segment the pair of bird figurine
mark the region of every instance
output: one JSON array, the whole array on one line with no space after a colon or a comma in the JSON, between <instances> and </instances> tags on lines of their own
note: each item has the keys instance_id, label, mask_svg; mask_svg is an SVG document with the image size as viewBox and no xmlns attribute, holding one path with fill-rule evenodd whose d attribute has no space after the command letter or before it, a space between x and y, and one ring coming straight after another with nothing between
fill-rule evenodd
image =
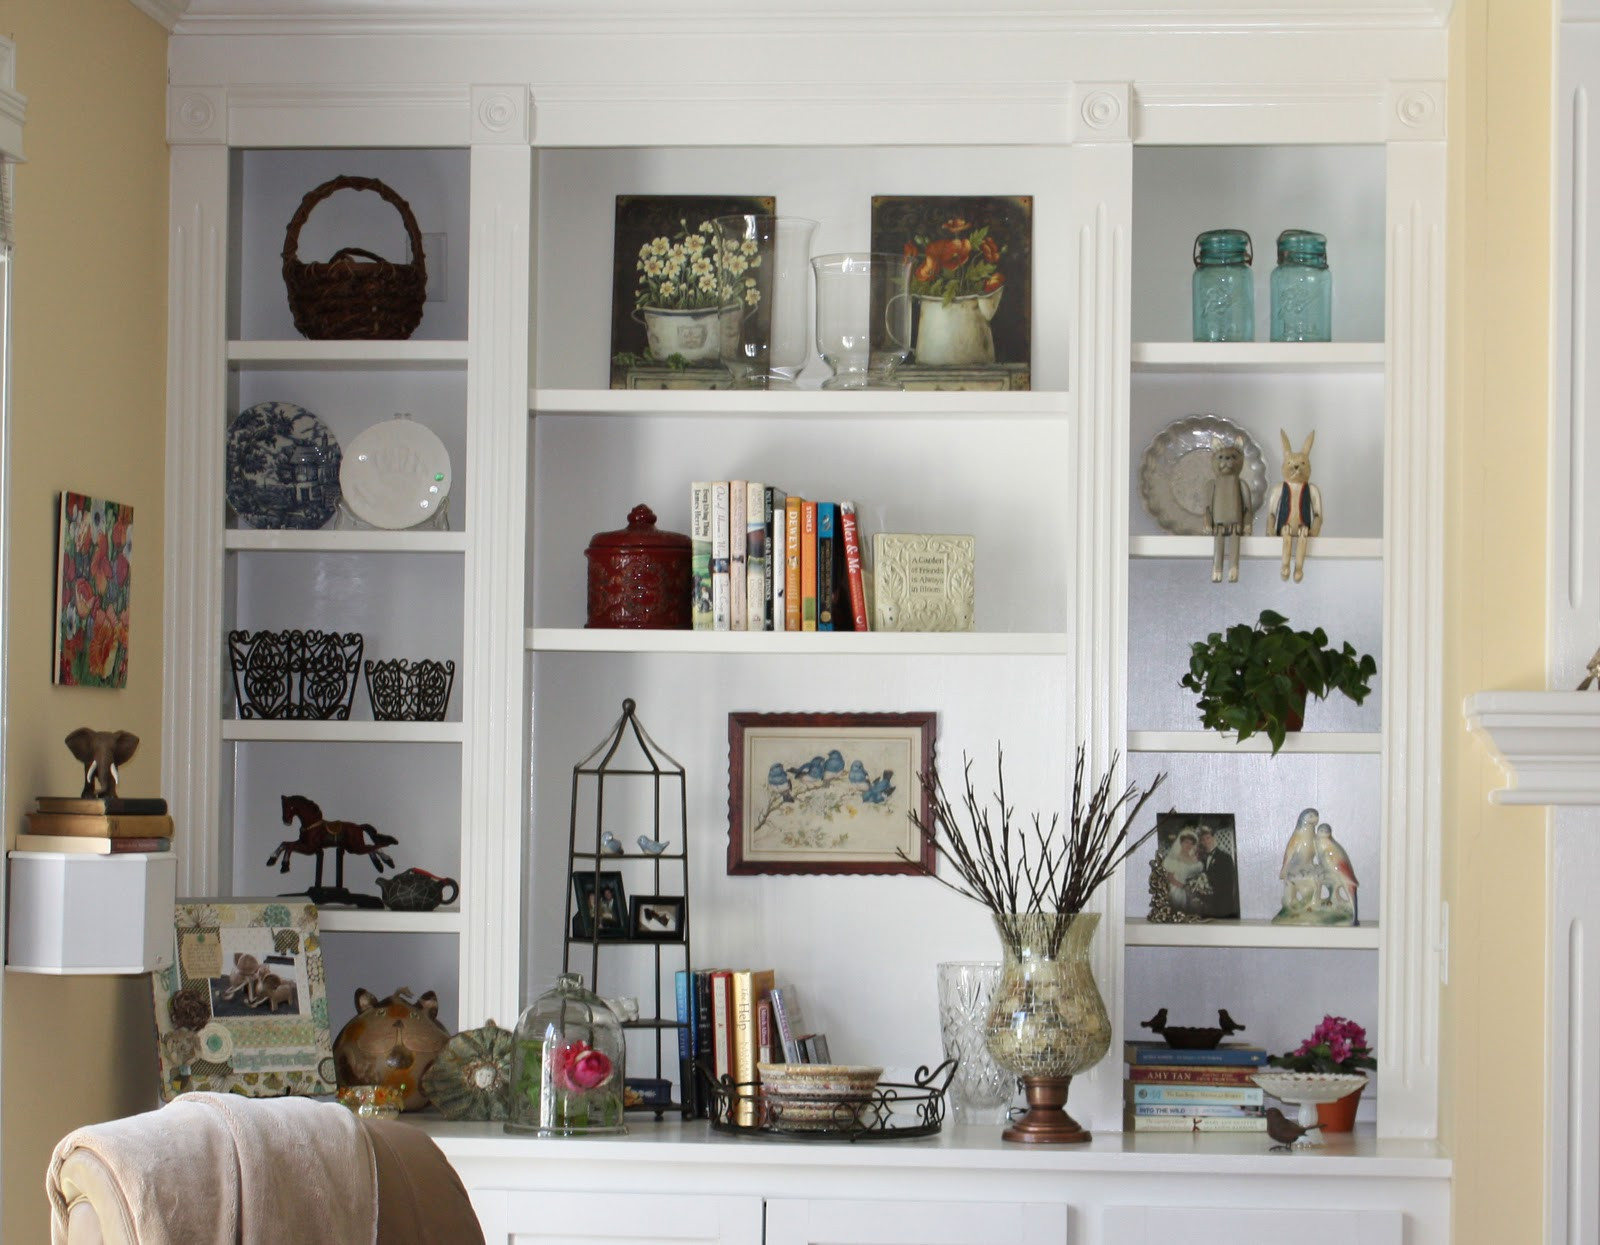
<instances>
[{"instance_id":1,"label":"pair of bird figurine","mask_svg":"<svg viewBox=\"0 0 1600 1245\"><path fill-rule=\"evenodd\" d=\"M635 841L644 854L651 856L661 855L670 845L670 841L658 841L645 834L640 834ZM624 853L624 846L610 830L603 830L601 841L601 853L608 855L619 856Z\"/></svg>"},{"instance_id":2,"label":"pair of bird figurine","mask_svg":"<svg viewBox=\"0 0 1600 1245\"><path fill-rule=\"evenodd\" d=\"M1316 916L1321 924L1331 916L1344 917L1346 923L1355 924L1357 917L1357 896L1359 884L1347 851L1333 838L1332 827L1320 821L1317 808L1305 808L1300 814L1285 849L1279 877L1284 884L1282 910L1275 920L1281 923L1294 923L1298 917Z\"/></svg>"}]
</instances>

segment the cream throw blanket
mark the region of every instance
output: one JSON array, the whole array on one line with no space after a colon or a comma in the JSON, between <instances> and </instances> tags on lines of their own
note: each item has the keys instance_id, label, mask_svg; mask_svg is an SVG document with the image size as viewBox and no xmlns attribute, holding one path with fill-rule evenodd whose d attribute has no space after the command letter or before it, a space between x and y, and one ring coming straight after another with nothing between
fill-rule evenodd
<instances>
[{"instance_id":1,"label":"cream throw blanket","mask_svg":"<svg viewBox=\"0 0 1600 1245\"><path fill-rule=\"evenodd\" d=\"M117 1181L130 1238L144 1245L300 1245L311 1239L355 1245L376 1241L377 1186L372 1145L359 1120L342 1105L293 1097L264 1099L200 1092L185 1094L158 1110L74 1130L56 1145L47 1176L54 1234L65 1240L67 1206L59 1182L60 1166L74 1149L88 1149L105 1164Z\"/></svg>"}]
</instances>

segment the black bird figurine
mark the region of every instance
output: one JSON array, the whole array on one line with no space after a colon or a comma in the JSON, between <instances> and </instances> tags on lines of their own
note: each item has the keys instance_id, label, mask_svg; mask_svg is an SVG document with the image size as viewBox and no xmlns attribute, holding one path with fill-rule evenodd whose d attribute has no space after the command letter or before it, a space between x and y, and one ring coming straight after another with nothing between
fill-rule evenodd
<instances>
[{"instance_id":1,"label":"black bird figurine","mask_svg":"<svg viewBox=\"0 0 1600 1245\"><path fill-rule=\"evenodd\" d=\"M1165 1029L1168 1009L1163 1007L1149 1019L1141 1023L1141 1027L1147 1028L1158 1034L1162 1034Z\"/></svg>"},{"instance_id":2,"label":"black bird figurine","mask_svg":"<svg viewBox=\"0 0 1600 1245\"><path fill-rule=\"evenodd\" d=\"M1245 1030L1246 1026L1234 1020L1225 1008L1218 1010L1219 1025L1224 1037L1236 1032Z\"/></svg>"},{"instance_id":3,"label":"black bird figurine","mask_svg":"<svg viewBox=\"0 0 1600 1245\"><path fill-rule=\"evenodd\" d=\"M1279 1144L1272 1149L1289 1149L1309 1131L1320 1128L1320 1125L1304 1126L1288 1118L1278 1107L1268 1107L1265 1113L1267 1122L1266 1130L1270 1138Z\"/></svg>"}]
</instances>

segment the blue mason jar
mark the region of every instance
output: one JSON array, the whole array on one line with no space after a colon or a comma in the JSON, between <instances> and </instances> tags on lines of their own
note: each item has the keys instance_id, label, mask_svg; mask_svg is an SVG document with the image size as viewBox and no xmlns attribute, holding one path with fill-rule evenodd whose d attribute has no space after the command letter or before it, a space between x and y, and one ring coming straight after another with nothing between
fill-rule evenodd
<instances>
[{"instance_id":1,"label":"blue mason jar","mask_svg":"<svg viewBox=\"0 0 1600 1245\"><path fill-rule=\"evenodd\" d=\"M1328 266L1325 236L1314 232L1293 229L1282 231L1277 240L1277 266L1271 276L1271 340L1281 342L1326 342L1331 340L1332 281Z\"/></svg>"},{"instance_id":2,"label":"blue mason jar","mask_svg":"<svg viewBox=\"0 0 1600 1245\"><path fill-rule=\"evenodd\" d=\"M1203 232L1196 237L1194 248L1195 270L1192 283L1193 333L1195 341L1218 342L1249 341L1254 340L1254 306L1251 264L1252 254L1249 234L1239 229L1219 229Z\"/></svg>"}]
</instances>

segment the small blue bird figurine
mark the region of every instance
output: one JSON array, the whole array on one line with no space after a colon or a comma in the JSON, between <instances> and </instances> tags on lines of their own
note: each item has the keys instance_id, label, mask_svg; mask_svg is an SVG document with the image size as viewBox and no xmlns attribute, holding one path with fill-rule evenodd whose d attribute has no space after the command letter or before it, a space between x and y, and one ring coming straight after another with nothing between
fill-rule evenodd
<instances>
[{"instance_id":1,"label":"small blue bird figurine","mask_svg":"<svg viewBox=\"0 0 1600 1245\"><path fill-rule=\"evenodd\" d=\"M666 841L659 841L652 839L647 835L641 833L636 840L640 849L648 855L654 856L662 854L670 844Z\"/></svg>"},{"instance_id":2,"label":"small blue bird figurine","mask_svg":"<svg viewBox=\"0 0 1600 1245\"><path fill-rule=\"evenodd\" d=\"M621 855L624 850L623 846L613 833L608 830L602 831L601 850L603 854L612 855Z\"/></svg>"},{"instance_id":3,"label":"small blue bird figurine","mask_svg":"<svg viewBox=\"0 0 1600 1245\"><path fill-rule=\"evenodd\" d=\"M845 763L841 752L837 750L831 750L827 756L823 766L823 775L825 780L829 780L845 770Z\"/></svg>"},{"instance_id":4,"label":"small blue bird figurine","mask_svg":"<svg viewBox=\"0 0 1600 1245\"><path fill-rule=\"evenodd\" d=\"M862 762L858 759L851 762L847 777L850 783L859 787L867 787L871 781Z\"/></svg>"},{"instance_id":5,"label":"small blue bird figurine","mask_svg":"<svg viewBox=\"0 0 1600 1245\"><path fill-rule=\"evenodd\" d=\"M883 803L895 790L891 782L893 770L885 770L881 776L873 782L861 795L862 801L872 803Z\"/></svg>"},{"instance_id":6,"label":"small blue bird figurine","mask_svg":"<svg viewBox=\"0 0 1600 1245\"><path fill-rule=\"evenodd\" d=\"M767 781L770 787L780 793L784 802L793 802L794 798L791 789L791 784L788 772L781 762L776 762L770 767Z\"/></svg>"}]
</instances>

